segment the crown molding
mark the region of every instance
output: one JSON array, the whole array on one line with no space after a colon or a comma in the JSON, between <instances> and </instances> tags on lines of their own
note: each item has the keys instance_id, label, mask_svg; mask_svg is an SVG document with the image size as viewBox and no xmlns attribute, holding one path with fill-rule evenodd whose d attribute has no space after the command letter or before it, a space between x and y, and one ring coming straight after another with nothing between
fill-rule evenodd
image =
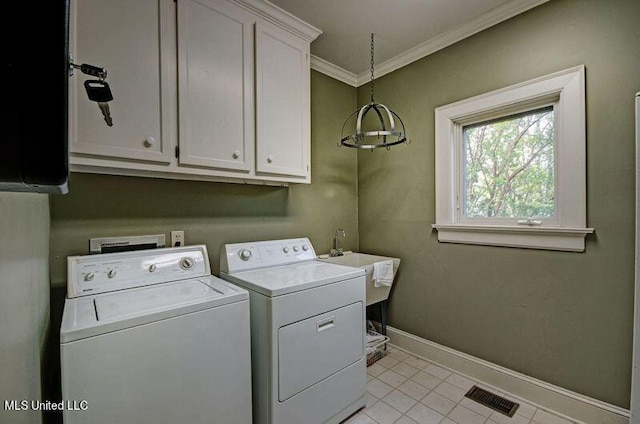
<instances>
[{"instance_id":1,"label":"crown molding","mask_svg":"<svg viewBox=\"0 0 640 424\"><path fill-rule=\"evenodd\" d=\"M315 55L311 55L311 69L315 70L349 85L355 87L356 87L357 78L356 74L350 72L342 68Z\"/></svg>"},{"instance_id":2,"label":"crown molding","mask_svg":"<svg viewBox=\"0 0 640 424\"><path fill-rule=\"evenodd\" d=\"M265 20L293 33L309 42L315 40L323 31L307 23L288 12L273 4L266 0L228 0L239 6L259 16Z\"/></svg>"},{"instance_id":3,"label":"crown molding","mask_svg":"<svg viewBox=\"0 0 640 424\"><path fill-rule=\"evenodd\" d=\"M376 65L376 78L380 77L440 50L519 14L549 1L550 0L513 0L503 5L493 9L462 25L430 39L386 61ZM370 72L368 70L357 75L356 80L356 88L370 81Z\"/></svg>"}]
</instances>

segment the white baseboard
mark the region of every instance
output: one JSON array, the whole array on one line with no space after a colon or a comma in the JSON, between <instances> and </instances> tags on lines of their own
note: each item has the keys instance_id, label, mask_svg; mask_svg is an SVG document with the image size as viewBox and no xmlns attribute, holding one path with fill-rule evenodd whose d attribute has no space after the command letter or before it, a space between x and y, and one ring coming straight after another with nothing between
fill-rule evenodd
<instances>
[{"instance_id":1,"label":"white baseboard","mask_svg":"<svg viewBox=\"0 0 640 424\"><path fill-rule=\"evenodd\" d=\"M441 345L387 325L387 335L391 338L390 343L415 355L496 388L522 398L528 402L587 424L630 424L630 411L551 384Z\"/></svg>"}]
</instances>

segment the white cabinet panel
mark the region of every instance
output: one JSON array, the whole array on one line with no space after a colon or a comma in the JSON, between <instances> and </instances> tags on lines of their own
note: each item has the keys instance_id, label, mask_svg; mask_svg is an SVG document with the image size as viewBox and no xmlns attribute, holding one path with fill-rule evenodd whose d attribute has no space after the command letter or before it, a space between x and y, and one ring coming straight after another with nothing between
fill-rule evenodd
<instances>
[{"instance_id":1,"label":"white cabinet panel","mask_svg":"<svg viewBox=\"0 0 640 424\"><path fill-rule=\"evenodd\" d=\"M247 171L253 167L252 145L254 140L253 41L253 17L246 11L224 0L179 0L178 5L178 39L179 125L180 164Z\"/></svg>"},{"instance_id":2,"label":"white cabinet panel","mask_svg":"<svg viewBox=\"0 0 640 424\"><path fill-rule=\"evenodd\" d=\"M107 126L96 103L89 101L83 85L84 80L93 79L76 70L71 82L71 152L94 156L141 160L168 164L171 160L170 125L167 110L172 102L168 76L168 58L164 53L166 46L165 31L167 7L173 7L172 3L165 0L76 0L72 12L71 49L75 63L86 63L106 68L108 72L107 81L111 87L114 99L110 104L113 126Z\"/></svg>"},{"instance_id":3,"label":"white cabinet panel","mask_svg":"<svg viewBox=\"0 0 640 424\"><path fill-rule=\"evenodd\" d=\"M319 30L288 14L270 3L257 0L74 0L71 19L71 46L75 63L86 63L107 68L114 99L110 104L114 125L107 127L96 103L88 101L82 82L89 78L78 71L71 81L70 97L71 171L154 177L264 184L310 183L310 82L309 43L320 34Z\"/></svg>"},{"instance_id":4,"label":"white cabinet panel","mask_svg":"<svg viewBox=\"0 0 640 424\"><path fill-rule=\"evenodd\" d=\"M310 111L310 85L309 44L287 32L267 23L257 23L256 28L256 86L257 116L256 171L260 172L305 177L309 177L310 145L309 119Z\"/></svg>"}]
</instances>

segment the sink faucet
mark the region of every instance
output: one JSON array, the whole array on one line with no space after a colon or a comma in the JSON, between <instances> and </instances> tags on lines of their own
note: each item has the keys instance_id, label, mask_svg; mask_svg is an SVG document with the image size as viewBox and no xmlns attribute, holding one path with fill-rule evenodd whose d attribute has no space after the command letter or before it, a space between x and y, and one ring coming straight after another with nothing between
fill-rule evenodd
<instances>
[{"instance_id":1,"label":"sink faucet","mask_svg":"<svg viewBox=\"0 0 640 424\"><path fill-rule=\"evenodd\" d=\"M344 230L339 228L340 229L336 229L334 237L334 248L330 250L330 256L333 257L339 256L343 256L343 248L339 247L339 236L346 237L346 234Z\"/></svg>"}]
</instances>

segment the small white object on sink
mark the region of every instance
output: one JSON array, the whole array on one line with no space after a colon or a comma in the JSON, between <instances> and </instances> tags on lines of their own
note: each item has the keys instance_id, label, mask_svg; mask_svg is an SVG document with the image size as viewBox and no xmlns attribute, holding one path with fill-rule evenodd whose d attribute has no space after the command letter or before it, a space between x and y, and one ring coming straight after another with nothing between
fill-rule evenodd
<instances>
[{"instance_id":1,"label":"small white object on sink","mask_svg":"<svg viewBox=\"0 0 640 424\"><path fill-rule=\"evenodd\" d=\"M384 285L377 287L373 284L374 264L378 262L390 260L393 264L393 273L392 282L400 263L400 258L388 257L348 251L344 251L342 256L331 257L327 254L318 256L318 260L324 261L336 264L354 267L364 269L366 274L366 305L368 306L388 299L389 294L391 289L391 285Z\"/></svg>"},{"instance_id":2,"label":"small white object on sink","mask_svg":"<svg viewBox=\"0 0 640 424\"><path fill-rule=\"evenodd\" d=\"M376 288L383 286L391 286L393 282L394 277L393 264L393 260L386 260L373 263L373 269L372 282Z\"/></svg>"}]
</instances>

